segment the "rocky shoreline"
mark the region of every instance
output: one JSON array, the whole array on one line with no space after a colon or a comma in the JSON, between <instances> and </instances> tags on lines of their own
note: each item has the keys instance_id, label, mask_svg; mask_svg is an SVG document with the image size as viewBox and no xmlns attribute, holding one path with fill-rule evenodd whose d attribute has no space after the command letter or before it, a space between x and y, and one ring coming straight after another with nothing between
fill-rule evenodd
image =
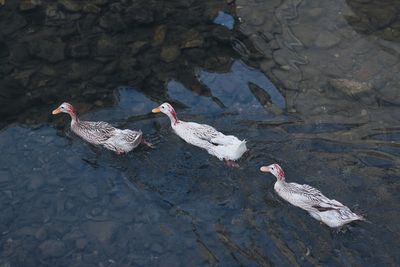
<instances>
[{"instance_id":1,"label":"rocky shoreline","mask_svg":"<svg viewBox=\"0 0 400 267\"><path fill-rule=\"evenodd\" d=\"M77 102L108 104L113 101L112 92L117 86L124 85L135 86L156 98L163 98L165 92L164 85L168 79L178 78L190 88L195 85L194 69L200 67L211 69L228 67L231 58L235 53L230 44L232 33L228 28L211 23L220 10L233 11L233 6L227 1L218 0L202 1L186 1L125 0L111 1L105 0L83 1L61 0L56 1L36 0L7 0L0 4L0 76L5 77L0 80L0 115L3 119L2 127L8 123L16 120L22 122L36 121L41 116L45 122L47 113L39 108L66 100Z\"/></svg>"}]
</instances>

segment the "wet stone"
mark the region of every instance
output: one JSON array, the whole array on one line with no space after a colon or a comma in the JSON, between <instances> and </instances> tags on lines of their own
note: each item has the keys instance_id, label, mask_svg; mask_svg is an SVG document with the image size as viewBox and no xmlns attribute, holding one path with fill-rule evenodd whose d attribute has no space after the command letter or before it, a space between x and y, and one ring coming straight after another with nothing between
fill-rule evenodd
<instances>
[{"instance_id":1,"label":"wet stone","mask_svg":"<svg viewBox=\"0 0 400 267\"><path fill-rule=\"evenodd\" d=\"M58 0L58 3L62 5L65 9L71 12L77 12L81 10L82 8L78 1L66 0Z\"/></svg>"},{"instance_id":2,"label":"wet stone","mask_svg":"<svg viewBox=\"0 0 400 267\"><path fill-rule=\"evenodd\" d=\"M10 172L11 171L5 170L0 170L0 183L2 183L9 182L13 180L12 175Z\"/></svg>"},{"instance_id":3,"label":"wet stone","mask_svg":"<svg viewBox=\"0 0 400 267\"><path fill-rule=\"evenodd\" d=\"M19 7L21 11L25 11L33 9L41 5L41 0L21 0L20 3Z\"/></svg>"},{"instance_id":4,"label":"wet stone","mask_svg":"<svg viewBox=\"0 0 400 267\"><path fill-rule=\"evenodd\" d=\"M75 245L77 249L81 250L85 249L86 245L87 247L88 242L87 240L83 238L80 238L75 241Z\"/></svg>"},{"instance_id":5,"label":"wet stone","mask_svg":"<svg viewBox=\"0 0 400 267\"><path fill-rule=\"evenodd\" d=\"M85 223L83 227L87 233L91 236L95 238L99 241L105 243L109 242L112 237L115 233L119 225L115 222L109 221L100 221L102 222L92 221L94 222L89 222Z\"/></svg>"},{"instance_id":6,"label":"wet stone","mask_svg":"<svg viewBox=\"0 0 400 267\"><path fill-rule=\"evenodd\" d=\"M87 13L99 13L101 10L101 8L96 5L91 3L87 3L83 8L83 11Z\"/></svg>"},{"instance_id":7,"label":"wet stone","mask_svg":"<svg viewBox=\"0 0 400 267\"><path fill-rule=\"evenodd\" d=\"M39 248L44 258L56 257L60 257L63 256L66 250L65 246L63 242L58 240L47 240L45 241L39 245Z\"/></svg>"},{"instance_id":8,"label":"wet stone","mask_svg":"<svg viewBox=\"0 0 400 267\"><path fill-rule=\"evenodd\" d=\"M42 227L38 229L37 230L35 233L36 240L37 239L41 241L46 239L47 237L47 232L45 228L43 227Z\"/></svg>"},{"instance_id":9,"label":"wet stone","mask_svg":"<svg viewBox=\"0 0 400 267\"><path fill-rule=\"evenodd\" d=\"M30 183L29 181L28 189L33 190L35 190L39 188L44 184L44 180L42 176L38 175L33 176L35 177L30 178Z\"/></svg>"},{"instance_id":10,"label":"wet stone","mask_svg":"<svg viewBox=\"0 0 400 267\"><path fill-rule=\"evenodd\" d=\"M65 45L59 38L57 38L50 40L42 39L34 40L30 43L29 47L29 51L32 56L38 57L46 60L53 63L58 62L64 59L64 55Z\"/></svg>"},{"instance_id":11,"label":"wet stone","mask_svg":"<svg viewBox=\"0 0 400 267\"><path fill-rule=\"evenodd\" d=\"M340 42L340 38L336 35L328 31L324 31L320 33L315 41L315 46L319 48L328 48L332 47L336 45Z\"/></svg>"},{"instance_id":12,"label":"wet stone","mask_svg":"<svg viewBox=\"0 0 400 267\"><path fill-rule=\"evenodd\" d=\"M97 198L98 194L97 188L94 185L90 184L85 184L83 185L82 186L82 190L84 194L87 198L92 199Z\"/></svg>"},{"instance_id":13,"label":"wet stone","mask_svg":"<svg viewBox=\"0 0 400 267\"><path fill-rule=\"evenodd\" d=\"M373 87L370 83L364 82L360 82L355 80L345 79L329 79L329 84L334 88L341 91L346 94L349 95L356 95L362 93L367 92L373 89Z\"/></svg>"},{"instance_id":14,"label":"wet stone","mask_svg":"<svg viewBox=\"0 0 400 267\"><path fill-rule=\"evenodd\" d=\"M148 42L144 41L137 41L132 44L130 45L129 46L131 50L132 51L130 51L132 55L136 55L137 54L143 50L150 45L148 45Z\"/></svg>"},{"instance_id":15,"label":"wet stone","mask_svg":"<svg viewBox=\"0 0 400 267\"><path fill-rule=\"evenodd\" d=\"M166 62L169 63L174 61L179 57L180 53L180 49L176 46L165 46L167 47L163 47L160 55L161 59Z\"/></svg>"},{"instance_id":16,"label":"wet stone","mask_svg":"<svg viewBox=\"0 0 400 267\"><path fill-rule=\"evenodd\" d=\"M89 56L89 48L87 43L85 42L73 42L69 44L67 48L67 55L73 58L84 58L88 56Z\"/></svg>"},{"instance_id":17,"label":"wet stone","mask_svg":"<svg viewBox=\"0 0 400 267\"><path fill-rule=\"evenodd\" d=\"M98 55L105 56L109 56L116 55L118 52L118 47L109 36L104 36L98 40L97 43L97 51Z\"/></svg>"},{"instance_id":18,"label":"wet stone","mask_svg":"<svg viewBox=\"0 0 400 267\"><path fill-rule=\"evenodd\" d=\"M187 48L202 47L204 42L204 40L200 33L194 30L190 30L182 36L182 43L181 48Z\"/></svg>"},{"instance_id":19,"label":"wet stone","mask_svg":"<svg viewBox=\"0 0 400 267\"><path fill-rule=\"evenodd\" d=\"M160 45L164 42L166 35L167 30L167 26L165 25L161 25L157 27L156 27L153 38L153 45L156 46Z\"/></svg>"}]
</instances>

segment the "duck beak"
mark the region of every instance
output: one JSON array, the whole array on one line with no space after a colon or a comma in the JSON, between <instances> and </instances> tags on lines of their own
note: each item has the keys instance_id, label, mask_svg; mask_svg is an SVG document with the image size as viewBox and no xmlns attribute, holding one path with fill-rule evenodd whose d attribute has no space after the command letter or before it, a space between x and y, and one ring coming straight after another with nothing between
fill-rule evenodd
<instances>
[{"instance_id":1,"label":"duck beak","mask_svg":"<svg viewBox=\"0 0 400 267\"><path fill-rule=\"evenodd\" d=\"M160 107L159 107L152 109L152 113L157 113L161 112Z\"/></svg>"},{"instance_id":2,"label":"duck beak","mask_svg":"<svg viewBox=\"0 0 400 267\"><path fill-rule=\"evenodd\" d=\"M62 112L60 107L58 107L58 108L52 111L53 116L54 115L58 114Z\"/></svg>"},{"instance_id":3,"label":"duck beak","mask_svg":"<svg viewBox=\"0 0 400 267\"><path fill-rule=\"evenodd\" d=\"M262 166L260 169L261 172L270 172L270 168L267 166Z\"/></svg>"}]
</instances>

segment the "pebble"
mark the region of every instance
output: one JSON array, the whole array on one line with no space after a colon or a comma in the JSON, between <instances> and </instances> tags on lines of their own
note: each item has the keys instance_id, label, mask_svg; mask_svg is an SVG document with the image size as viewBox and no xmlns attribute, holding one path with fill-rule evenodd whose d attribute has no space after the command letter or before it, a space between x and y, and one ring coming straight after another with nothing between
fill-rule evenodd
<instances>
[{"instance_id":1,"label":"pebble","mask_svg":"<svg viewBox=\"0 0 400 267\"><path fill-rule=\"evenodd\" d=\"M103 243L105 243L109 242L116 231L118 227L118 223L111 221L91 221L83 224L83 228L88 235L94 238Z\"/></svg>"},{"instance_id":2,"label":"pebble","mask_svg":"<svg viewBox=\"0 0 400 267\"><path fill-rule=\"evenodd\" d=\"M329 84L336 89L339 90L348 95L356 95L365 92L370 91L374 88L373 87L370 83L364 82L360 82L355 80L345 79L329 79Z\"/></svg>"},{"instance_id":3,"label":"pebble","mask_svg":"<svg viewBox=\"0 0 400 267\"><path fill-rule=\"evenodd\" d=\"M324 31L320 33L319 33L316 40L315 41L315 46L319 48L328 48L332 47L336 45L340 42L340 38L336 35L328 31Z\"/></svg>"},{"instance_id":4,"label":"pebble","mask_svg":"<svg viewBox=\"0 0 400 267\"><path fill-rule=\"evenodd\" d=\"M80 238L75 241L75 245L77 249L81 250L85 249L86 245L87 247L88 242L87 240L83 238Z\"/></svg>"},{"instance_id":5,"label":"pebble","mask_svg":"<svg viewBox=\"0 0 400 267\"><path fill-rule=\"evenodd\" d=\"M162 60L168 63L175 61L179 56L180 55L180 51L178 47L173 45L174 46L166 46L162 48L160 56Z\"/></svg>"},{"instance_id":6,"label":"pebble","mask_svg":"<svg viewBox=\"0 0 400 267\"><path fill-rule=\"evenodd\" d=\"M92 199L97 198L98 194L97 188L94 185L85 183L85 184L82 185L82 190L84 194L87 198Z\"/></svg>"},{"instance_id":7,"label":"pebble","mask_svg":"<svg viewBox=\"0 0 400 267\"><path fill-rule=\"evenodd\" d=\"M153 46L157 46L162 44L164 42L166 35L167 30L167 26L165 25L161 25L156 27L153 38Z\"/></svg>"},{"instance_id":8,"label":"pebble","mask_svg":"<svg viewBox=\"0 0 400 267\"><path fill-rule=\"evenodd\" d=\"M6 170L0 170L0 183L3 183L8 182L12 180L12 175L10 171Z\"/></svg>"},{"instance_id":9,"label":"pebble","mask_svg":"<svg viewBox=\"0 0 400 267\"><path fill-rule=\"evenodd\" d=\"M58 240L47 240L45 241L39 245L39 248L44 258L56 257L60 257L63 256L66 250L65 246L63 242Z\"/></svg>"},{"instance_id":10,"label":"pebble","mask_svg":"<svg viewBox=\"0 0 400 267\"><path fill-rule=\"evenodd\" d=\"M47 232L45 228L44 227L40 227L35 233L36 240L37 239L41 241L45 240L47 237Z\"/></svg>"}]
</instances>

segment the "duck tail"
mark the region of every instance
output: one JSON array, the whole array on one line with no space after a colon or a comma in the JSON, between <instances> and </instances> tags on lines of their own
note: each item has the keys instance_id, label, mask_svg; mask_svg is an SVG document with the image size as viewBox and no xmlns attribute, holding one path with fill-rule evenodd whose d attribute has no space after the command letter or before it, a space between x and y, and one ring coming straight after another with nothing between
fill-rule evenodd
<instances>
[{"instance_id":1,"label":"duck tail","mask_svg":"<svg viewBox=\"0 0 400 267\"><path fill-rule=\"evenodd\" d=\"M237 160L247 151L246 140L242 140L244 141L240 141L240 142L236 147L236 148L233 153L231 160Z\"/></svg>"}]
</instances>

